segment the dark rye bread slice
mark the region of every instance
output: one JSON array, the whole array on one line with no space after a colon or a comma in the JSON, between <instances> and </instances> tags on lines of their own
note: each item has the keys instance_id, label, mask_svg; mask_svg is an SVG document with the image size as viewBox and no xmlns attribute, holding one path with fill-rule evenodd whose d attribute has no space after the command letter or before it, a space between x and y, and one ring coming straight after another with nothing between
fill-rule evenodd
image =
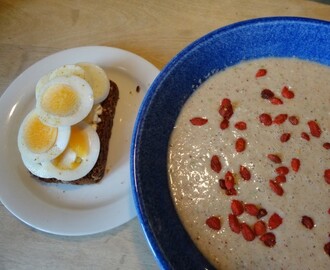
<instances>
[{"instance_id":1,"label":"dark rye bread slice","mask_svg":"<svg viewBox=\"0 0 330 270\"><path fill-rule=\"evenodd\" d=\"M103 178L106 168L107 159L109 147L109 141L112 133L113 121L115 114L116 107L119 97L119 91L116 83L110 80L110 89L108 97L101 103L102 109L102 114L98 117L102 120L97 124L97 132L99 136L100 140L100 151L99 156L96 163L91 171L85 176L79 179L72 181L61 181L57 179L53 178L41 178L31 174L41 181L49 183L61 183L78 185L82 185L98 183Z\"/></svg>"}]
</instances>

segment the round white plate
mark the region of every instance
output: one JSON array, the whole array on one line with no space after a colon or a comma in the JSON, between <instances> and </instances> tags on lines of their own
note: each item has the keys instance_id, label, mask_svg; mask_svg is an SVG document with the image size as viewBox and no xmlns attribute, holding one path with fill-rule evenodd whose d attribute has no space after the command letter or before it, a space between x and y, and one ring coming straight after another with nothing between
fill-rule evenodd
<instances>
[{"instance_id":1,"label":"round white plate","mask_svg":"<svg viewBox=\"0 0 330 270\"><path fill-rule=\"evenodd\" d=\"M109 230L126 222L136 216L134 204L131 192L129 166L129 157L130 145L133 127L138 110L145 93L159 72L157 68L142 58L132 53L116 48L97 46L89 46L65 50L49 56L39 61L27 69L12 82L0 99L0 124L1 128L0 139L0 198L5 207L18 218L27 224L39 230L58 235L87 235ZM66 64L72 64L78 62L92 62L105 69L110 79L118 85L120 96L116 110L112 134L110 141L106 175L99 184L82 186L76 186L64 184L45 184L31 178L21 160L17 145L17 135L19 126L24 117L35 105L34 90L36 84L40 77L59 66ZM136 91L138 85L141 91Z\"/></svg>"}]
</instances>

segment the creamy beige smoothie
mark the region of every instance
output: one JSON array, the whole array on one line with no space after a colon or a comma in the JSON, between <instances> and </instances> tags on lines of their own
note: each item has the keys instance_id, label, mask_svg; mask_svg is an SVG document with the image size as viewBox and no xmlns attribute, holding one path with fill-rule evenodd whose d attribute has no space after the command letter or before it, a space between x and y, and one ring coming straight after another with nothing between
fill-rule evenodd
<instances>
[{"instance_id":1,"label":"creamy beige smoothie","mask_svg":"<svg viewBox=\"0 0 330 270\"><path fill-rule=\"evenodd\" d=\"M173 200L182 223L196 245L208 260L218 269L330 269L330 258L325 249L330 240L330 185L327 181L326 171L330 169L330 152L329 148L330 136L330 68L314 63L296 59L266 58L242 63L212 76L201 85L185 104L178 118L169 143L168 162L169 182ZM265 209L267 214L259 215L252 214L245 208L245 204L252 204L258 209ZM234 214L239 224L240 232L234 232L230 225L229 216ZM221 108L224 99L228 99L233 110L232 115L224 113L227 107ZM261 233L254 228L254 224L261 219L266 227ZM246 209L241 213L236 212L236 204L232 210L233 199L237 201ZM267 242L261 237L266 233L270 233L275 237L274 241ZM232 173L234 180L234 186L225 176L228 171ZM275 213L280 217L281 223L275 218L275 227L270 219ZM251 174L250 179L241 174L242 167ZM239 137L245 142L245 147L241 148ZM287 168L288 172L280 171L279 167ZM211 217L215 217L215 221L207 221ZM309 219L302 222L304 215ZM216 155L218 160L211 159ZM247 226L252 230L242 228Z\"/></svg>"}]
</instances>

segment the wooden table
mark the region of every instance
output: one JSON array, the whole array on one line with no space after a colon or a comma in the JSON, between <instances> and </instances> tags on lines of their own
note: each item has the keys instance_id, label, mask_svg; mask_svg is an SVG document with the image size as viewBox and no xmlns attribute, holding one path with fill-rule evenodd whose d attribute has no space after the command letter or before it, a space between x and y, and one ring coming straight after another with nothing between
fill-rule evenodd
<instances>
[{"instance_id":1,"label":"wooden table","mask_svg":"<svg viewBox=\"0 0 330 270\"><path fill-rule=\"evenodd\" d=\"M247 0L197 1L193 0L171 1L130 0L126 1L77 0L73 1L59 0L46 1L40 0L0 0L0 96L17 76L33 63L50 54L64 49L88 45L102 45L121 48L142 56L160 69L184 47L196 39L217 28L239 21L256 17L275 16L302 16L330 20L330 1L280 0L276 1L266 0L245 1ZM159 269L145 239L137 218L112 230L91 236L73 237L55 236L38 231L24 224L13 216L4 206L0 203L0 269L144 269Z\"/></svg>"}]
</instances>

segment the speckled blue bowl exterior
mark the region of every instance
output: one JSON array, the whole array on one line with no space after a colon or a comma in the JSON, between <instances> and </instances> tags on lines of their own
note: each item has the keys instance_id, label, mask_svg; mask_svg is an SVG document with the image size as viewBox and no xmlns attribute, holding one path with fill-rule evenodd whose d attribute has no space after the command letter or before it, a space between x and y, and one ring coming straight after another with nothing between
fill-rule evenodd
<instances>
[{"instance_id":1,"label":"speckled blue bowl exterior","mask_svg":"<svg viewBox=\"0 0 330 270\"><path fill-rule=\"evenodd\" d=\"M291 17L274 17L256 19L242 22L227 26L210 33L191 44L176 56L161 72L148 91L138 114L131 147L131 174L134 198L142 227L152 250L160 266L164 269L213 269L193 244L180 222L172 202L168 185L167 164L167 154L169 137L182 106L198 85L215 72L238 63L244 60L266 57L295 57L318 62L330 66L330 23L311 19Z\"/></svg>"}]
</instances>

